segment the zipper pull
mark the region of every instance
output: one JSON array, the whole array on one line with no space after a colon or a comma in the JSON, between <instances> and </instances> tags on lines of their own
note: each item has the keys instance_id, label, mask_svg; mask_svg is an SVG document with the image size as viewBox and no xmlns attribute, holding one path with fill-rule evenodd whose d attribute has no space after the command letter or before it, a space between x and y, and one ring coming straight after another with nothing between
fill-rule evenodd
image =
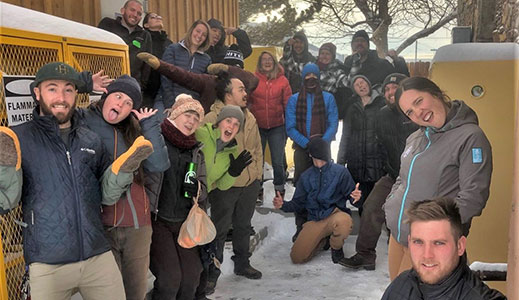
<instances>
[{"instance_id":1,"label":"zipper pull","mask_svg":"<svg viewBox=\"0 0 519 300\"><path fill-rule=\"evenodd\" d=\"M69 165L71 165L71 156L69 151L67 149L66 153Z\"/></svg>"}]
</instances>

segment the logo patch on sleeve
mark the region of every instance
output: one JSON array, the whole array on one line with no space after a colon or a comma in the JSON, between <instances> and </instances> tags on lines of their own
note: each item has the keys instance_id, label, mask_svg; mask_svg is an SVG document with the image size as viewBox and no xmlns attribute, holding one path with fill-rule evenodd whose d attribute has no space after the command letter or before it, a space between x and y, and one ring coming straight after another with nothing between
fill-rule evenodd
<instances>
[{"instance_id":1,"label":"logo patch on sleeve","mask_svg":"<svg viewBox=\"0 0 519 300\"><path fill-rule=\"evenodd\" d=\"M472 148L472 160L474 164L479 164L483 162L483 159L482 148Z\"/></svg>"}]
</instances>

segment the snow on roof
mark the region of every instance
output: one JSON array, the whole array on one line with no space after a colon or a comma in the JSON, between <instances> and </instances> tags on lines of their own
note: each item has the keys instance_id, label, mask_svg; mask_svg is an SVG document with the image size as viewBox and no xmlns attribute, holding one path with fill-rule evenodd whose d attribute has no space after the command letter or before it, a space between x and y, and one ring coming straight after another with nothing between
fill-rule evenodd
<instances>
[{"instance_id":1,"label":"snow on roof","mask_svg":"<svg viewBox=\"0 0 519 300\"><path fill-rule=\"evenodd\" d=\"M452 44L440 47L437 51L431 63L437 62L460 61L486 61L509 60L514 60L518 58L519 50L519 46L515 43L459 43L455 44Z\"/></svg>"},{"instance_id":2,"label":"snow on roof","mask_svg":"<svg viewBox=\"0 0 519 300\"><path fill-rule=\"evenodd\" d=\"M65 19L18 6L0 2L0 27L29 31L73 38L85 39L94 41L125 45L124 41L118 36L110 32L88 25Z\"/></svg>"}]
</instances>

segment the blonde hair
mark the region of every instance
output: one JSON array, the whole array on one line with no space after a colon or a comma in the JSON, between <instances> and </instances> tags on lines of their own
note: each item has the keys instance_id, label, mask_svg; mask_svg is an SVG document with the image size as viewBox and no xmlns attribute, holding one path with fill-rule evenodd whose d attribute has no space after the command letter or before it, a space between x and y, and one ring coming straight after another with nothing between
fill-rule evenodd
<instances>
[{"instance_id":1,"label":"blonde hair","mask_svg":"<svg viewBox=\"0 0 519 300\"><path fill-rule=\"evenodd\" d=\"M273 54L267 51L263 51L260 55L258 59L256 70L258 72L266 75L268 79L273 79L277 77L279 72L280 72L280 68L277 60ZM263 70L261 66L261 60L264 54L270 55L273 60L273 68L270 72L266 73Z\"/></svg>"},{"instance_id":2,"label":"blonde hair","mask_svg":"<svg viewBox=\"0 0 519 300\"><path fill-rule=\"evenodd\" d=\"M193 23L186 33L184 37L184 42L187 48L189 49L192 43L191 38L193 32L197 25L201 24L205 26L207 30L207 34L206 39L198 48L197 50L203 52L205 52L210 46L211 33L210 26L204 21L200 19Z\"/></svg>"}]
</instances>

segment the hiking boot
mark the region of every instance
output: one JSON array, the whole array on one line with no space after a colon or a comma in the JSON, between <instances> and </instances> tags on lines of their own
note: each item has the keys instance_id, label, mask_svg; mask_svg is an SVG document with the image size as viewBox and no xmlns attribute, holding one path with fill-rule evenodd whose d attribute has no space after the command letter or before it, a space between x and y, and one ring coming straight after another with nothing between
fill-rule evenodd
<instances>
[{"instance_id":1,"label":"hiking boot","mask_svg":"<svg viewBox=\"0 0 519 300\"><path fill-rule=\"evenodd\" d=\"M342 248L338 249L335 249L331 248L331 257L334 264L340 263L340 261L344 259L344 253Z\"/></svg>"},{"instance_id":2,"label":"hiking boot","mask_svg":"<svg viewBox=\"0 0 519 300\"><path fill-rule=\"evenodd\" d=\"M215 292L216 282L217 281L214 281L208 280L206 285L205 292L206 295L210 295L214 293Z\"/></svg>"},{"instance_id":3,"label":"hiking boot","mask_svg":"<svg viewBox=\"0 0 519 300\"><path fill-rule=\"evenodd\" d=\"M258 270L254 268L249 264L249 265L243 268L237 268L235 265L234 272L235 274L239 276L243 276L249 279L259 279L262 277L262 273Z\"/></svg>"},{"instance_id":4,"label":"hiking boot","mask_svg":"<svg viewBox=\"0 0 519 300\"><path fill-rule=\"evenodd\" d=\"M349 258L345 258L340 261L339 263L344 266L350 268L354 269L358 269L362 268L366 270L375 270L375 262L367 259L363 257L357 253L353 256Z\"/></svg>"}]
</instances>

